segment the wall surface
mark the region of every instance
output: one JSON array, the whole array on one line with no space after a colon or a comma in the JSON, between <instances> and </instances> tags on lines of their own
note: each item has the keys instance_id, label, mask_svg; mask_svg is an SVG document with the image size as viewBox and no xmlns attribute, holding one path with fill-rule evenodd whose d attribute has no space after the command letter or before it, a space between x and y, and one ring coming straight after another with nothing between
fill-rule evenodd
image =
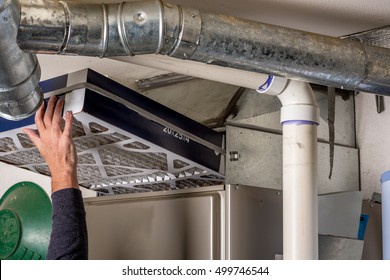
<instances>
[{"instance_id":1,"label":"wall surface","mask_svg":"<svg viewBox=\"0 0 390 280\"><path fill-rule=\"evenodd\" d=\"M27 181L35 183L41 187L45 190L49 197L51 196L51 178L47 176L43 175L24 169L20 168L1 162L0 163L0 197L11 187L15 184L23 181ZM84 197L95 197L97 193L84 188L80 188Z\"/></svg>"},{"instance_id":2,"label":"wall surface","mask_svg":"<svg viewBox=\"0 0 390 280\"><path fill-rule=\"evenodd\" d=\"M380 177L382 173L390 169L390 144L388 139L390 135L390 97L384 97L384 103L385 109L382 113L378 114L376 109L375 96L376 95L361 93L356 96L356 125L357 145L360 150L360 164L361 186L364 195L364 199L370 199L373 192L380 192Z\"/></svg>"}]
</instances>

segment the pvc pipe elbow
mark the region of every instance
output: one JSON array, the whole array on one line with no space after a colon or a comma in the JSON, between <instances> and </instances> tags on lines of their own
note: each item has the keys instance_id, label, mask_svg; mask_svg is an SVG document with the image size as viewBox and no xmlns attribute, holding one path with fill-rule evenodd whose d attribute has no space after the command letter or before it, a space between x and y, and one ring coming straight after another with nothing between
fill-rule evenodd
<instances>
[{"instance_id":1,"label":"pvc pipe elbow","mask_svg":"<svg viewBox=\"0 0 390 280\"><path fill-rule=\"evenodd\" d=\"M305 82L297 81L270 75L266 82L260 86L257 92L278 97L282 104L281 113L281 123L292 122L319 124L319 110L315 96L309 84Z\"/></svg>"},{"instance_id":2,"label":"pvc pipe elbow","mask_svg":"<svg viewBox=\"0 0 390 280\"><path fill-rule=\"evenodd\" d=\"M305 104L310 105L317 106L317 102L311 87L308 83L294 80L288 80L287 84L281 93L277 95L283 106L291 105L296 104Z\"/></svg>"},{"instance_id":3,"label":"pvc pipe elbow","mask_svg":"<svg viewBox=\"0 0 390 280\"><path fill-rule=\"evenodd\" d=\"M319 110L315 96L311 86L307 83L293 80L289 80L286 87L281 94L277 95L282 104L281 113L281 123L284 124L287 122L295 121L308 122L314 124L319 124Z\"/></svg>"}]
</instances>

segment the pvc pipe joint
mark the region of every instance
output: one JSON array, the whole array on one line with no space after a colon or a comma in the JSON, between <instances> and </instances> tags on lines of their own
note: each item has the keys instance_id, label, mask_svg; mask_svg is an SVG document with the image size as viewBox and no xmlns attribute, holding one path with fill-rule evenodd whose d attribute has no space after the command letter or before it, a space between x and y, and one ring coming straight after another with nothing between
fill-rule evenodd
<instances>
[{"instance_id":1,"label":"pvc pipe joint","mask_svg":"<svg viewBox=\"0 0 390 280\"><path fill-rule=\"evenodd\" d=\"M314 105L302 104L289 104L291 105L286 105L281 108L281 122L283 125L287 124L291 124L295 121L298 125L298 122L304 122L307 124L318 125L319 123L319 109L318 107Z\"/></svg>"},{"instance_id":2,"label":"pvc pipe joint","mask_svg":"<svg viewBox=\"0 0 390 280\"><path fill-rule=\"evenodd\" d=\"M307 124L319 125L319 109L313 92L309 84L304 82L289 80L285 78L277 77L269 75L268 79L259 88L257 92L278 97L282 104L281 113L281 124L291 124L295 121L302 122L307 122Z\"/></svg>"}]
</instances>

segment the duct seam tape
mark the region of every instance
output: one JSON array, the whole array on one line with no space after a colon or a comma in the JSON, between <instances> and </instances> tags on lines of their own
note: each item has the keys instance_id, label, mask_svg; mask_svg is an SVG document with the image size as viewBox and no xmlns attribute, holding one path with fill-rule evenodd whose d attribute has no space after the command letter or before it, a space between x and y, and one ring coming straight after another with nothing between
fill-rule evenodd
<instances>
[{"instance_id":1,"label":"duct seam tape","mask_svg":"<svg viewBox=\"0 0 390 280\"><path fill-rule=\"evenodd\" d=\"M382 204L382 231L383 259L386 260L390 260L390 204L390 171L387 171L382 174L381 179Z\"/></svg>"},{"instance_id":2,"label":"duct seam tape","mask_svg":"<svg viewBox=\"0 0 390 280\"><path fill-rule=\"evenodd\" d=\"M317 106L305 104L292 104L290 105L286 105L281 108L281 123L283 123L289 121L307 121L319 124L319 110Z\"/></svg>"}]
</instances>

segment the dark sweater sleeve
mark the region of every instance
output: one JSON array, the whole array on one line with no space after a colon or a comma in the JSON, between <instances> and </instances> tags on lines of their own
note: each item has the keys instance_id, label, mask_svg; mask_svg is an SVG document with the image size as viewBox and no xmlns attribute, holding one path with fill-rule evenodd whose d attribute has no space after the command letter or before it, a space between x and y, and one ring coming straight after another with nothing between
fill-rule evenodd
<instances>
[{"instance_id":1,"label":"dark sweater sleeve","mask_svg":"<svg viewBox=\"0 0 390 280\"><path fill-rule=\"evenodd\" d=\"M52 219L52 231L47 255L46 259L60 259L69 260L73 259L78 260L88 259L88 241L85 209L80 189L69 188L54 192L51 197L52 197L53 214Z\"/></svg>"}]
</instances>

